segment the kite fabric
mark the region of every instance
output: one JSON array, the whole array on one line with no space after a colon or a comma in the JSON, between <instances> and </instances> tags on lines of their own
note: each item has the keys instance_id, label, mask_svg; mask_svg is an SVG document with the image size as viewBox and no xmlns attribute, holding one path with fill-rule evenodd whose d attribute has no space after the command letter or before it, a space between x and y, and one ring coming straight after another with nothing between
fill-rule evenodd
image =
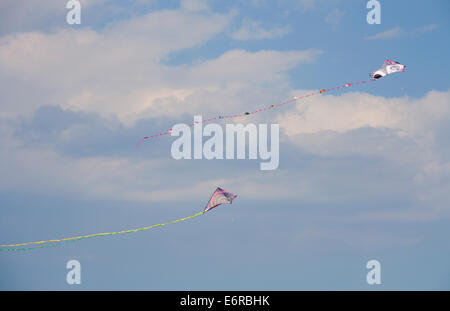
<instances>
[{"instance_id":1,"label":"kite fabric","mask_svg":"<svg viewBox=\"0 0 450 311\"><path fill-rule=\"evenodd\" d=\"M0 251L9 251L30 250L61 245L66 243L78 241L84 239L96 237L108 236L120 234L131 233L150 229L175 223L194 218L201 215L205 213L211 209L223 203L229 203L237 196L226 191L218 187L209 201L210 202L215 202L212 207L191 216L186 217L172 221L140 228L113 232L92 234L60 239L45 240L41 241L21 243L15 244L6 244L0 245ZM4 248L7 247L13 247L35 245L41 245L43 244L49 244L47 245L35 247L17 248ZM55 243L51 244L48 243Z\"/></svg>"},{"instance_id":2,"label":"kite fabric","mask_svg":"<svg viewBox=\"0 0 450 311\"><path fill-rule=\"evenodd\" d=\"M392 73L399 72L404 72L406 66L397 62L387 59L383 64L381 68L375 71L371 72L369 76L373 79L379 79L388 75Z\"/></svg>"},{"instance_id":3,"label":"kite fabric","mask_svg":"<svg viewBox=\"0 0 450 311\"><path fill-rule=\"evenodd\" d=\"M234 194L233 194L218 187L212 195L206 206L204 210L204 212L206 212L222 204L231 204L233 200L238 196Z\"/></svg>"}]
</instances>

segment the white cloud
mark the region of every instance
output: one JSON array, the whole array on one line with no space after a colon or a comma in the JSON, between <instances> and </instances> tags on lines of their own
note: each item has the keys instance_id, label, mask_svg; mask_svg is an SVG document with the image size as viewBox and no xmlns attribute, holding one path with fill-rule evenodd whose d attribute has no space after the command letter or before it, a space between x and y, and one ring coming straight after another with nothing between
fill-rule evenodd
<instances>
[{"instance_id":1,"label":"white cloud","mask_svg":"<svg viewBox=\"0 0 450 311\"><path fill-rule=\"evenodd\" d=\"M46 0L45 3L32 0L13 1L5 0L0 2L0 35L8 33L15 33L27 31L34 29L40 29L49 30L55 27L69 27L66 22L66 16L69 11L65 6L68 1L52 0ZM126 10L126 6L120 8L115 5L113 0L80 0L82 12L82 24L85 25L91 22L96 21L98 16L106 15L114 13L123 12ZM147 4L151 3L155 0L146 0ZM101 4L101 10L99 7ZM89 16L89 18L84 17Z\"/></svg>"},{"instance_id":2,"label":"white cloud","mask_svg":"<svg viewBox=\"0 0 450 311\"><path fill-rule=\"evenodd\" d=\"M132 114L137 114L145 103L133 102L133 94L169 88L174 89L174 95L179 88L171 85L170 69L160 64L169 52L202 44L216 34L222 31L229 22L229 16L212 13L202 14L180 10L154 12L143 16L109 25L105 30L98 32L87 29L67 29L48 34L36 32L13 35L0 39L0 64L3 69L0 75L2 83L2 96L6 97L0 113L4 115L30 112L43 104L53 103L65 106L74 104L79 108L123 115L128 111ZM23 96L23 89L28 89L28 98ZM87 99L81 103L79 99Z\"/></svg>"},{"instance_id":3,"label":"white cloud","mask_svg":"<svg viewBox=\"0 0 450 311\"><path fill-rule=\"evenodd\" d=\"M279 117L280 126L291 141L312 153L331 156L356 153L356 154L375 155L393 160L399 163L409 163L420 168L416 178L438 174L439 170L449 165L433 151L437 148L435 137L436 128L443 125L450 116L450 91L444 92L432 91L422 98L414 100L404 97L392 99L360 93L347 93L339 96L329 95L311 98L296 105L296 111L284 114ZM367 129L363 134L354 131ZM374 134L370 129L378 130Z\"/></svg>"},{"instance_id":4,"label":"white cloud","mask_svg":"<svg viewBox=\"0 0 450 311\"><path fill-rule=\"evenodd\" d=\"M264 29L261 25L261 23L245 18L242 22L241 28L231 34L231 36L233 39L245 41L248 40L256 40L269 39L281 37L289 33L290 31L290 26L277 27L270 29Z\"/></svg>"},{"instance_id":5,"label":"white cloud","mask_svg":"<svg viewBox=\"0 0 450 311\"><path fill-rule=\"evenodd\" d=\"M242 83L246 81L265 82L271 81L275 75L283 72L301 63L309 63L315 60L320 51L316 50L294 51L283 52L273 51L261 51L253 53L241 50L233 50L225 53L217 59L206 62L192 68L190 74L196 80L200 80L204 82L211 80L217 82L223 83L227 81L241 82Z\"/></svg>"},{"instance_id":6,"label":"white cloud","mask_svg":"<svg viewBox=\"0 0 450 311\"><path fill-rule=\"evenodd\" d=\"M392 114L393 110L402 108L391 105L382 97L373 96L362 93L346 93L340 96L327 95L319 97L314 97L310 98L306 101L297 103L297 109L301 113L285 115L280 121L282 126L286 130L286 134L290 136L302 133L315 133L328 130L339 132L343 132L367 126L378 127L395 127L404 118L402 113Z\"/></svg>"},{"instance_id":7,"label":"white cloud","mask_svg":"<svg viewBox=\"0 0 450 311\"><path fill-rule=\"evenodd\" d=\"M293 198L299 196L299 191L294 191L295 184L289 188L281 185L277 186L260 179L260 170L242 170L240 175L219 173L224 170L222 163L214 166L214 174L206 172L202 173L188 166L193 162L185 161L176 161L170 157L158 158L129 158L125 156L94 156L74 157L57 152L47 144L27 146L13 136L14 128L7 126L2 126L0 130L0 168L2 175L0 186L0 191L21 191L25 188L27 194L75 196L79 198L147 202L177 202L181 196L185 201L203 199L213 190L211 185L219 185L227 189L239 189L239 195L248 198L260 199L265 198L276 199L282 196L286 198ZM275 177L280 178L287 177L285 172L280 171Z\"/></svg>"},{"instance_id":8,"label":"white cloud","mask_svg":"<svg viewBox=\"0 0 450 311\"><path fill-rule=\"evenodd\" d=\"M440 27L436 24L430 24L428 25L427 25L415 28L413 31L413 33L423 34L429 32L430 32Z\"/></svg>"},{"instance_id":9,"label":"white cloud","mask_svg":"<svg viewBox=\"0 0 450 311\"><path fill-rule=\"evenodd\" d=\"M200 11L207 10L210 8L207 0L181 0L180 5L182 9L184 9L192 11Z\"/></svg>"},{"instance_id":10,"label":"white cloud","mask_svg":"<svg viewBox=\"0 0 450 311\"><path fill-rule=\"evenodd\" d=\"M403 34L403 30L399 27L398 26L383 32L381 32L371 36L368 36L364 39L369 40L388 39L394 38L398 37Z\"/></svg>"},{"instance_id":11,"label":"white cloud","mask_svg":"<svg viewBox=\"0 0 450 311\"><path fill-rule=\"evenodd\" d=\"M296 0L296 1L304 11L308 11L309 10L314 9L319 1L320 0Z\"/></svg>"},{"instance_id":12,"label":"white cloud","mask_svg":"<svg viewBox=\"0 0 450 311\"><path fill-rule=\"evenodd\" d=\"M443 213L448 214L448 206L445 202L450 200L450 159L445 153L441 135L450 117L450 91L443 92L431 91L422 98L412 99L406 97L388 98L361 93L348 93L336 96L332 95L317 96L297 103L295 111L283 113L278 119L281 128L289 141L308 153L331 159L359 156L368 159L380 159L386 163L391 163L396 170L406 172L410 179L396 182L394 177L383 182L393 183L391 188L403 193L405 197L413 198L415 203L412 207L414 214L408 215L411 209L405 210L384 211L379 213L370 213L362 217L384 220L425 220L434 219ZM378 182L369 184L370 179L380 180L375 176L371 176L360 190L364 192L374 187L381 187ZM345 172L347 183L349 174L355 173L350 169ZM385 195L391 190L387 188L380 192ZM292 93L299 96L300 90ZM365 173L361 171L358 176ZM370 197L366 192L365 197Z\"/></svg>"},{"instance_id":13,"label":"white cloud","mask_svg":"<svg viewBox=\"0 0 450 311\"><path fill-rule=\"evenodd\" d=\"M413 137L433 128L437 124L442 123L450 114L450 91L442 92L430 91L423 99L414 100L404 97L391 99L362 93L346 93L338 96L332 95L313 96L306 101L299 101L296 106L297 113L288 113L279 118L280 124L288 136L294 136L298 134L312 134L327 131L342 133L366 127L397 130L399 135ZM295 94L302 94L298 90Z\"/></svg>"},{"instance_id":14,"label":"white cloud","mask_svg":"<svg viewBox=\"0 0 450 311\"><path fill-rule=\"evenodd\" d=\"M256 6L260 6L264 4L266 4L266 0L252 0L250 1L252 5Z\"/></svg>"},{"instance_id":15,"label":"white cloud","mask_svg":"<svg viewBox=\"0 0 450 311\"><path fill-rule=\"evenodd\" d=\"M344 15L344 13L343 11L338 9L334 9L332 12L325 17L325 21L333 26L336 26L340 24Z\"/></svg>"},{"instance_id":16,"label":"white cloud","mask_svg":"<svg viewBox=\"0 0 450 311\"><path fill-rule=\"evenodd\" d=\"M172 202L178 200L181 194L186 200L198 198L199 193L209 193L211 189L211 182L217 184L226 184L226 180L191 180L189 187L173 180L182 179L178 172L168 168L178 165L170 158L142 159L138 160L125 157L100 156L84 157L78 158L60 154L48 146L24 146L11 136L11 128L2 127L0 143L0 167L2 174L0 181L0 191L16 191L26 189L27 194L55 194L83 198L134 201L159 202L166 201Z\"/></svg>"},{"instance_id":17,"label":"white cloud","mask_svg":"<svg viewBox=\"0 0 450 311\"><path fill-rule=\"evenodd\" d=\"M402 36L406 36L413 37L416 35L421 35L432 31L440 27L436 24L430 24L424 26L418 27L414 29L411 31L404 30L398 26L383 32L381 32L371 36L366 36L365 39L368 40L389 39L396 38Z\"/></svg>"},{"instance_id":18,"label":"white cloud","mask_svg":"<svg viewBox=\"0 0 450 311\"><path fill-rule=\"evenodd\" d=\"M314 50L285 52L263 51L252 53L238 50L227 52L215 59L189 65L173 67L160 64L170 52L199 45L225 29L232 17L211 12L201 13L181 10L155 12L129 20L113 23L100 32L87 29L74 30L70 29L47 34L36 32L13 35L0 39L0 64L4 70L0 74L1 86L5 104L0 108L0 115L9 116L31 112L43 104L57 104L63 107L96 112L106 115L116 115L129 125L142 117L165 115L177 116L187 112L192 113L192 105L189 110L181 103L193 94L210 93L213 98L215 92L223 96L224 89L229 96L247 87L249 91L261 83L272 81L274 89L279 85L287 85L285 71L301 63L312 62L319 52ZM210 108L209 99L199 99L202 104L194 104L194 108L202 108L207 112Z\"/></svg>"}]
</instances>

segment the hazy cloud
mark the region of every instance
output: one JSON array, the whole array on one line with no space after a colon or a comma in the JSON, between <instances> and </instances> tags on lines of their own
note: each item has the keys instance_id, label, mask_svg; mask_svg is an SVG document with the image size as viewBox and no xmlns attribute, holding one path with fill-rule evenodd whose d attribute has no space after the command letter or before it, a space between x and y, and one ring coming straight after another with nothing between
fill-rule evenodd
<instances>
[{"instance_id":1,"label":"hazy cloud","mask_svg":"<svg viewBox=\"0 0 450 311\"><path fill-rule=\"evenodd\" d=\"M399 27L398 26L383 32L381 32L371 36L366 36L366 38L365 39L369 40L388 39L394 38L398 37L403 34L403 30Z\"/></svg>"},{"instance_id":2,"label":"hazy cloud","mask_svg":"<svg viewBox=\"0 0 450 311\"><path fill-rule=\"evenodd\" d=\"M241 28L231 34L231 36L233 39L245 41L246 40L256 40L269 39L281 37L289 33L290 31L290 26L277 27L270 29L264 29L259 22L258 22L245 18L242 23Z\"/></svg>"},{"instance_id":3,"label":"hazy cloud","mask_svg":"<svg viewBox=\"0 0 450 311\"><path fill-rule=\"evenodd\" d=\"M386 39L390 39L402 36L410 36L421 35L432 31L440 27L436 24L430 24L424 26L418 27L410 31L408 31L403 29L398 26L383 32L381 32L371 36L366 36L365 39L368 40Z\"/></svg>"}]
</instances>

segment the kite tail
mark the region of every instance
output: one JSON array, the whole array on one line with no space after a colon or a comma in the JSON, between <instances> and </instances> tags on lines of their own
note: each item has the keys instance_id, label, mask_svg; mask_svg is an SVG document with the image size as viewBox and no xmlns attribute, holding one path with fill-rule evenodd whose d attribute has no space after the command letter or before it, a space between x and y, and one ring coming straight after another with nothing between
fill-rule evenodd
<instances>
[{"instance_id":1,"label":"kite tail","mask_svg":"<svg viewBox=\"0 0 450 311\"><path fill-rule=\"evenodd\" d=\"M49 247L60 245L65 243L78 241L83 239L97 237L113 235L142 231L175 223L194 218L205 213L205 210L198 213L187 217L164 223L149 226L135 229L125 230L115 232L101 233L72 237L68 238L47 240L31 242L22 243L14 244L6 244L0 245L0 247L13 247L33 245L42 244L53 243L57 243L43 246L28 248L12 248L4 249L0 248L0 251L9 251L28 250Z\"/></svg>"},{"instance_id":2,"label":"kite tail","mask_svg":"<svg viewBox=\"0 0 450 311\"><path fill-rule=\"evenodd\" d=\"M234 118L247 117L254 114L269 110L272 110L288 104L294 103L302 99L318 95L329 92L336 91L340 89L363 84L369 82L378 81L375 79L370 79L368 80L364 80L359 82L347 83L343 85L332 88L326 89L322 89L319 91L308 94L302 96L294 97L287 101L277 104L273 104L269 106L251 112L247 112L239 114L229 115L222 115L198 122L195 122L190 124L186 124L182 127L192 127L196 125L203 124L218 120L229 118ZM174 129L170 129L167 131L163 132L142 138L137 144L138 147L143 141L151 139L171 133Z\"/></svg>"}]
</instances>

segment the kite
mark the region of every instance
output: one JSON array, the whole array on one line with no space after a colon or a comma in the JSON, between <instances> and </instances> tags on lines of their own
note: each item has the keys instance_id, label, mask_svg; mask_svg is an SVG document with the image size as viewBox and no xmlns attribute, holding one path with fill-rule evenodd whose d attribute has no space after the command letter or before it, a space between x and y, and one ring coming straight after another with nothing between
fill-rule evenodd
<instances>
[{"instance_id":1,"label":"kite","mask_svg":"<svg viewBox=\"0 0 450 311\"><path fill-rule=\"evenodd\" d=\"M388 75L392 73L399 72L404 72L406 66L397 62L386 59L381 68L373 72L371 72L369 76L373 79L379 79Z\"/></svg>"},{"instance_id":2,"label":"kite","mask_svg":"<svg viewBox=\"0 0 450 311\"><path fill-rule=\"evenodd\" d=\"M172 221L164 223L133 229L105 233L101 233L78 236L67 238L47 240L13 244L6 244L0 245L0 251L11 251L30 250L43 248L56 246L71 242L79 241L83 239L106 236L137 232L171 224L194 218L201 215L222 204L231 204L232 200L238 196L218 187L211 197L205 209L197 214ZM41 245L37 247L26 247L16 248L20 246L29 246L32 245Z\"/></svg>"},{"instance_id":3,"label":"kite","mask_svg":"<svg viewBox=\"0 0 450 311\"><path fill-rule=\"evenodd\" d=\"M335 91L340 89L376 81L380 78L395 72L404 72L406 66L397 62L392 61L387 59L384 63L381 68L375 71L370 73L371 79L353 83L346 83L343 85L328 89L321 89L318 91L305 95L293 98L285 102L276 105L272 104L268 107L262 108L252 112L245 112L240 114L230 115L226 116L222 115L208 119L203 120L202 122L198 122L184 125L180 127L192 127L196 125L229 118L236 118L245 117L261 112L281 107L287 104L293 103L301 99L325 93L326 92ZM146 136L140 140L137 144L138 147L143 141L165 135L169 134L174 130L170 129L169 130L150 136Z\"/></svg>"},{"instance_id":4,"label":"kite","mask_svg":"<svg viewBox=\"0 0 450 311\"><path fill-rule=\"evenodd\" d=\"M218 187L212 195L206 206L204 210L204 212L208 211L222 204L231 204L233 200L238 196L234 194L233 194Z\"/></svg>"}]
</instances>

